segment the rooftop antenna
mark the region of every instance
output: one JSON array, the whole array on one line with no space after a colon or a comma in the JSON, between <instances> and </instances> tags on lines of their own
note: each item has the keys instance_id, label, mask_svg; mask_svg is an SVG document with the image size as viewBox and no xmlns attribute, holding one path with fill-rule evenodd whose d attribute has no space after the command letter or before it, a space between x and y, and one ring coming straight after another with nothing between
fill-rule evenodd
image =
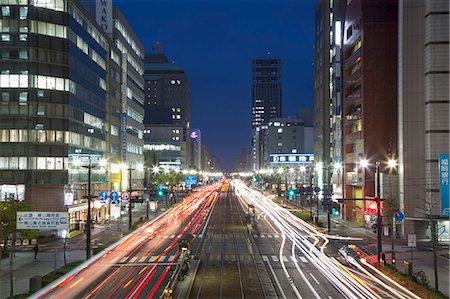
<instances>
[{"instance_id":1,"label":"rooftop antenna","mask_svg":"<svg viewBox=\"0 0 450 299\"><path fill-rule=\"evenodd\" d=\"M156 42L152 47L152 50L156 53L160 54L161 52L161 46L160 42Z\"/></svg>"},{"instance_id":2,"label":"rooftop antenna","mask_svg":"<svg viewBox=\"0 0 450 299\"><path fill-rule=\"evenodd\" d=\"M271 56L272 52L270 50L265 53L269 56Z\"/></svg>"}]
</instances>

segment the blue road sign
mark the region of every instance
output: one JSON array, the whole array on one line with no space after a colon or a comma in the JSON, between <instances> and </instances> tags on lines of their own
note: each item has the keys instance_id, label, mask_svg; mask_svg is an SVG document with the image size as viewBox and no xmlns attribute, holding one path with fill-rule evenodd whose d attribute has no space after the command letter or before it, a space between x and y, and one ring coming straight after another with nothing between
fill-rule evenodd
<instances>
[{"instance_id":1,"label":"blue road sign","mask_svg":"<svg viewBox=\"0 0 450 299\"><path fill-rule=\"evenodd\" d=\"M99 193L98 196L99 200L103 202L107 200L108 198L108 194L105 192L103 191Z\"/></svg>"},{"instance_id":2,"label":"blue road sign","mask_svg":"<svg viewBox=\"0 0 450 299\"><path fill-rule=\"evenodd\" d=\"M112 191L109 196L110 200L113 202L118 204L119 202L120 204L120 197L118 192L114 191Z\"/></svg>"},{"instance_id":3,"label":"blue road sign","mask_svg":"<svg viewBox=\"0 0 450 299\"><path fill-rule=\"evenodd\" d=\"M130 199L130 193L128 192L122 192L121 196L122 200L125 200L126 201Z\"/></svg>"},{"instance_id":4,"label":"blue road sign","mask_svg":"<svg viewBox=\"0 0 450 299\"><path fill-rule=\"evenodd\" d=\"M195 176L186 176L185 180L185 184L188 186L195 185L197 184L197 177Z\"/></svg>"},{"instance_id":5,"label":"blue road sign","mask_svg":"<svg viewBox=\"0 0 450 299\"><path fill-rule=\"evenodd\" d=\"M404 218L404 214L401 212L396 212L394 216L396 221L402 221Z\"/></svg>"},{"instance_id":6,"label":"blue road sign","mask_svg":"<svg viewBox=\"0 0 450 299\"><path fill-rule=\"evenodd\" d=\"M159 184L157 187L158 192L159 190L163 190L164 188L164 184Z\"/></svg>"}]
</instances>

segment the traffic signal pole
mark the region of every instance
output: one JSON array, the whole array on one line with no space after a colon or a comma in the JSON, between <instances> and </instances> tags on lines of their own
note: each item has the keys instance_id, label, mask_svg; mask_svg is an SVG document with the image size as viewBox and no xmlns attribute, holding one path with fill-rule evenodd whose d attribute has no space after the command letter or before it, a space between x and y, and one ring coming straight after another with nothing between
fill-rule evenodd
<instances>
[{"instance_id":1,"label":"traffic signal pole","mask_svg":"<svg viewBox=\"0 0 450 299\"><path fill-rule=\"evenodd\" d=\"M130 166L129 171L129 194L130 192L129 201L129 223L128 227L131 232L132 226L132 199L131 201L132 195L131 197L132 191L132 184L131 180L132 176L132 170Z\"/></svg>"}]
</instances>

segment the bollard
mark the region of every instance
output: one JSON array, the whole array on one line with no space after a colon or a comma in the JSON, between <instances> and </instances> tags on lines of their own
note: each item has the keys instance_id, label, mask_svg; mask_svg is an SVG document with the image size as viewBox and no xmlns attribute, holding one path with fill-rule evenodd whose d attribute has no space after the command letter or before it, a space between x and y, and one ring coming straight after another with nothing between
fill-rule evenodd
<instances>
[{"instance_id":1,"label":"bollard","mask_svg":"<svg viewBox=\"0 0 450 299\"><path fill-rule=\"evenodd\" d=\"M412 266L410 261L404 261L404 274L410 276L412 276Z\"/></svg>"},{"instance_id":2,"label":"bollard","mask_svg":"<svg viewBox=\"0 0 450 299\"><path fill-rule=\"evenodd\" d=\"M42 287L42 276L34 276L30 278L30 282L29 289L30 293L34 293L41 289Z\"/></svg>"}]
</instances>

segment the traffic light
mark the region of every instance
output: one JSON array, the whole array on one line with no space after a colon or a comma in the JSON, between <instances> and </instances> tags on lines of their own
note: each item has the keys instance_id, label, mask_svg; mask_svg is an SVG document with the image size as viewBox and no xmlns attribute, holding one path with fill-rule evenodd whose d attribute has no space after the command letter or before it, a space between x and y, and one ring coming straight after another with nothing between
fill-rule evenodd
<instances>
[{"instance_id":1,"label":"traffic light","mask_svg":"<svg viewBox=\"0 0 450 299\"><path fill-rule=\"evenodd\" d=\"M160 197L164 196L165 192L162 190L158 190L157 192L157 196Z\"/></svg>"},{"instance_id":2,"label":"traffic light","mask_svg":"<svg viewBox=\"0 0 450 299\"><path fill-rule=\"evenodd\" d=\"M296 193L294 189L293 191L292 189L288 191L288 195L292 197L295 196Z\"/></svg>"}]
</instances>

